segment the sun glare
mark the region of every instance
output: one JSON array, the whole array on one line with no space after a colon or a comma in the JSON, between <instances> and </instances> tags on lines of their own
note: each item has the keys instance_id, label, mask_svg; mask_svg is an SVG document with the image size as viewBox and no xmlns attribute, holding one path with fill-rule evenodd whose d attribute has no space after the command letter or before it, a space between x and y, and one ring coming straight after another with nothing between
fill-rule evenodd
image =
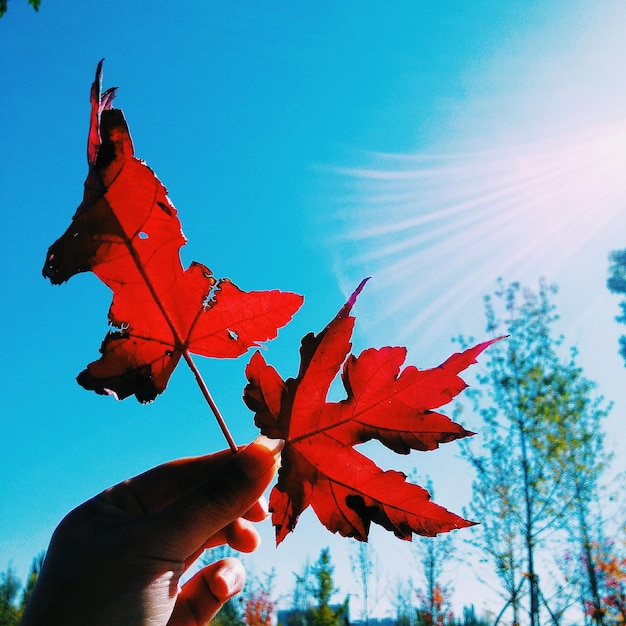
<instances>
[{"instance_id":1,"label":"sun glare","mask_svg":"<svg viewBox=\"0 0 626 626\"><path fill-rule=\"evenodd\" d=\"M403 315L397 340L406 341L416 330L438 326L443 333L452 331L449 319L463 314L463 306L491 289L497 277L534 282L542 275L552 280L575 262L582 249L617 229L623 233L626 225L626 121L600 128L484 152L435 156L374 154L367 168L338 171L351 190L338 217L340 234L332 246L339 251L337 267L347 292L363 275L374 275L373 285L381 302L374 308L381 313L375 324Z\"/></svg>"}]
</instances>

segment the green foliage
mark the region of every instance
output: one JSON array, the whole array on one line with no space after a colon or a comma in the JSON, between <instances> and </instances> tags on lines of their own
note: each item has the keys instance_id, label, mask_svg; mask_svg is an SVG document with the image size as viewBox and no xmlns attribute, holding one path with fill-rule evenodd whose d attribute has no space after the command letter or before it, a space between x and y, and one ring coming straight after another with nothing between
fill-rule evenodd
<instances>
[{"instance_id":1,"label":"green foliage","mask_svg":"<svg viewBox=\"0 0 626 626\"><path fill-rule=\"evenodd\" d=\"M626 249L611 252L609 255L610 268L609 266L609 277L607 281L607 287L613 293L620 295L626 295ZM616 317L616 321L626 325L626 299L623 299L619 304L622 313ZM620 346L619 352L626 364L626 336L622 335L619 340Z\"/></svg>"},{"instance_id":2,"label":"green foliage","mask_svg":"<svg viewBox=\"0 0 626 626\"><path fill-rule=\"evenodd\" d=\"M331 607L330 601L336 590L333 580L334 566L332 565L329 548L326 548L321 551L319 559L313 567L313 574L316 580L316 586L313 591L313 595L317 601L317 605L311 610L311 626L341 626L347 622L348 606L348 600L338 607Z\"/></svg>"},{"instance_id":3,"label":"green foliage","mask_svg":"<svg viewBox=\"0 0 626 626\"><path fill-rule=\"evenodd\" d=\"M214 618L211 623L216 626L244 626L244 622L242 617L243 605L240 597L236 595L236 597L229 599L222 607L219 612Z\"/></svg>"},{"instance_id":4,"label":"green foliage","mask_svg":"<svg viewBox=\"0 0 626 626\"><path fill-rule=\"evenodd\" d=\"M306 564L302 575L296 574L296 585L292 610L286 620L287 626L344 626L348 620L348 598L341 605L331 605L330 601L336 590L333 580L334 567L331 561L330 550L326 548L321 551L319 558L311 568Z\"/></svg>"},{"instance_id":5,"label":"green foliage","mask_svg":"<svg viewBox=\"0 0 626 626\"><path fill-rule=\"evenodd\" d=\"M20 580L15 574L10 565L5 572L0 573L0 626L17 626L19 623L24 612L26 604L33 590L43 562L44 552L33 559L26 583L23 588Z\"/></svg>"},{"instance_id":6,"label":"green foliage","mask_svg":"<svg viewBox=\"0 0 626 626\"><path fill-rule=\"evenodd\" d=\"M318 603L318 608L327 607L333 594L337 591L334 586L333 579L334 567L331 562L330 551L328 547L321 551L320 556L313 568L313 573L317 581L317 585L314 591L314 596Z\"/></svg>"},{"instance_id":7,"label":"green foliage","mask_svg":"<svg viewBox=\"0 0 626 626\"><path fill-rule=\"evenodd\" d=\"M560 531L580 548L600 531L591 507L598 495L599 478L610 460L603 450L602 420L609 411L601 398L594 398L594 383L586 379L575 361L577 351L571 350L569 360L561 357L563 337L553 335L553 325L558 319L552 299L556 292L556 287L540 283L537 293L523 288L517 283L505 286L500 282L496 293L485 298L487 330L495 335L508 334L508 339L491 347L484 374L478 376L482 389L470 393L486 427L482 431L485 452L475 453L469 445L463 450L476 471L471 512L480 523L477 545L489 556L502 583L505 609L512 609L513 621L518 622L522 599L527 598L531 626L540 624L541 602L552 616L559 612L550 607L540 586L536 556L549 537ZM593 566L586 574L589 586L593 587ZM557 596L553 603L563 603Z\"/></svg>"},{"instance_id":8,"label":"green foliage","mask_svg":"<svg viewBox=\"0 0 626 626\"><path fill-rule=\"evenodd\" d=\"M0 0L0 18L6 13L7 9L7 4L8 0ZM33 7L35 11L38 11L42 0L28 0L28 3Z\"/></svg>"},{"instance_id":9,"label":"green foliage","mask_svg":"<svg viewBox=\"0 0 626 626\"><path fill-rule=\"evenodd\" d=\"M6 572L0 573L0 626L16 626L19 622L19 610L17 606L17 600L21 586L21 581L15 574L10 565Z\"/></svg>"}]
</instances>

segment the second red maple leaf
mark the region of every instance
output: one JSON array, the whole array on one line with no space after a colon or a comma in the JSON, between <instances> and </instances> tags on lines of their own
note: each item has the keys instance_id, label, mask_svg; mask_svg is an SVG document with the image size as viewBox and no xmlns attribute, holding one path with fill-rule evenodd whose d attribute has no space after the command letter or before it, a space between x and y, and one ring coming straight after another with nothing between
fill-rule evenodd
<instances>
[{"instance_id":1,"label":"second red maple leaf","mask_svg":"<svg viewBox=\"0 0 626 626\"><path fill-rule=\"evenodd\" d=\"M447 403L467 386L459 376L492 341L485 342L451 357L437 368L421 370L411 365L399 371L406 358L406 349L398 346L364 350L358 357L350 354L350 341L355 319L349 314L364 281L338 314L321 333L304 336L301 348L301 364L298 376L284 381L257 351L246 369L248 383L244 392L245 403L255 412L255 422L265 436L285 440L278 481L269 498L277 544L295 527L300 514L310 505L322 523L331 531L366 541L372 521L379 524L402 539L410 540L413 533L429 536L474 524L431 502L429 493L421 487L407 482L405 474L395 471L383 471L370 459L354 449L354 445L376 439L397 453L405 454L412 450L431 451L441 444L473 434L443 415L433 410ZM327 402L327 392L343 363L342 379L347 397L339 402Z\"/></svg>"}]
</instances>

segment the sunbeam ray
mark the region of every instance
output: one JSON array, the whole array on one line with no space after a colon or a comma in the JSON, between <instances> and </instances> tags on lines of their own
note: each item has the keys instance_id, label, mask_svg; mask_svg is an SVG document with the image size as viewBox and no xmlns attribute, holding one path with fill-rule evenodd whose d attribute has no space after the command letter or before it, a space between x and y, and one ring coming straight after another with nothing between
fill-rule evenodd
<instances>
[{"instance_id":1,"label":"sunbeam ray","mask_svg":"<svg viewBox=\"0 0 626 626\"><path fill-rule=\"evenodd\" d=\"M555 280L563 269L576 263L581 250L608 231L625 227L626 183L623 163L626 152L626 120L614 124L526 144L481 152L431 156L374 154L368 167L336 170L351 189L342 200L342 208L335 217L339 225L330 243L336 252L336 269L347 291L364 275L373 275L378 305L371 326L392 325L394 341L411 342L420 334L454 333L470 302L479 302L481 294L488 290L498 276L535 282L541 275Z\"/></svg>"}]
</instances>

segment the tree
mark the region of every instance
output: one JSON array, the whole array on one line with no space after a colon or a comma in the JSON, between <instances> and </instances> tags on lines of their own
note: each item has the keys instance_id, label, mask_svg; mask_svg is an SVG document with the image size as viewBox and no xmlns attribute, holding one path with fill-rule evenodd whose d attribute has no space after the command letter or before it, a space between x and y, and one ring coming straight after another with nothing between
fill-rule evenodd
<instances>
[{"instance_id":1,"label":"tree","mask_svg":"<svg viewBox=\"0 0 626 626\"><path fill-rule=\"evenodd\" d=\"M334 585L333 579L334 567L331 563L330 549L326 548L321 551L319 558L312 567L306 562L301 574L295 574L296 582L294 590L292 608L284 620L288 626L342 626L347 623L348 609L348 598L341 605L331 605L330 600L337 590Z\"/></svg>"},{"instance_id":2,"label":"tree","mask_svg":"<svg viewBox=\"0 0 626 626\"><path fill-rule=\"evenodd\" d=\"M270 594L267 590L261 588L253 591L246 601L243 620L247 626L270 626L273 622L273 617L275 610L275 606Z\"/></svg>"},{"instance_id":3,"label":"tree","mask_svg":"<svg viewBox=\"0 0 626 626\"><path fill-rule=\"evenodd\" d=\"M29 572L22 592L22 596L19 611L20 620L23 615L28 601L31 595L41 570L45 556L45 551L42 551L39 555L34 558L31 564Z\"/></svg>"},{"instance_id":4,"label":"tree","mask_svg":"<svg viewBox=\"0 0 626 626\"><path fill-rule=\"evenodd\" d=\"M563 514L567 536L574 551L580 554L578 582L580 598L586 613L597 624L604 623L603 593L602 582L597 573L597 556L593 546L601 542L603 534L603 524L600 505L596 506L600 491L600 478L610 462L611 456L605 452L602 420L607 416L610 406L604 406L602 398L593 398L594 384L583 376L582 370L574 364L575 351L569 366L560 371L553 372L549 388L557 395L548 402L554 407L551 424L552 430L545 437L540 433L535 434L534 447L543 452L546 459L546 470L556 487L555 495L559 501L568 505ZM594 607L592 613L587 610L588 606Z\"/></svg>"},{"instance_id":5,"label":"tree","mask_svg":"<svg viewBox=\"0 0 626 626\"><path fill-rule=\"evenodd\" d=\"M626 542L622 542L621 554L617 551L615 542L609 539L601 543L595 543L592 547L594 554L597 574L604 592L602 610L604 615L613 623L620 624L626 624L626 550ZM597 609L591 602L587 610L593 615ZM626 525L621 531L626 533Z\"/></svg>"},{"instance_id":6,"label":"tree","mask_svg":"<svg viewBox=\"0 0 626 626\"><path fill-rule=\"evenodd\" d=\"M43 552L33 559L25 585L22 587L21 581L15 574L10 565L6 571L0 574L0 626L17 626L22 618L27 602L31 594L39 574L45 554L45 552ZM18 596L20 599L18 603Z\"/></svg>"},{"instance_id":7,"label":"tree","mask_svg":"<svg viewBox=\"0 0 626 626\"><path fill-rule=\"evenodd\" d=\"M294 572L295 580L292 605L292 612L304 615L312 605L315 582L311 566L307 559L300 574Z\"/></svg>"},{"instance_id":8,"label":"tree","mask_svg":"<svg viewBox=\"0 0 626 626\"><path fill-rule=\"evenodd\" d=\"M435 584L428 595L418 589L418 599L422 602L422 607L418 609L417 616L417 626L451 626L453 623L453 615L449 601L447 590L439 584Z\"/></svg>"},{"instance_id":9,"label":"tree","mask_svg":"<svg viewBox=\"0 0 626 626\"><path fill-rule=\"evenodd\" d=\"M313 594L318 604L313 609L311 614L312 622L311 626L343 626L347 620L348 604L348 600L338 607L331 607L330 603L331 597L339 590L335 588L333 580L334 566L332 565L329 548L325 548L321 552L319 557L312 570L317 584L313 590Z\"/></svg>"},{"instance_id":10,"label":"tree","mask_svg":"<svg viewBox=\"0 0 626 626\"><path fill-rule=\"evenodd\" d=\"M576 352L572 351L568 360L562 360L560 354L563 338L553 336L553 324L558 319L552 300L557 288L541 282L536 294L514 282L506 288L500 280L496 293L485 297L487 331L493 335L508 334L508 339L493 346L489 351L485 374L477 375L483 390L474 390L471 396L484 422L483 453L475 453L471 445L464 446L464 453L476 471L471 508L474 518L483 523L478 528L478 543L491 559L504 588L505 605L497 623L506 609L512 608L514 623L519 624L521 601L526 598L530 626L539 626L542 606L548 610L552 623L559 623L561 611L552 608L539 577L538 554L550 534L567 526L576 527L576 540L583 543L593 530L591 504L597 496L598 479L606 464L600 422L609 409L602 407L602 399L590 399L594 384L585 379L575 362ZM587 576L591 585L592 569Z\"/></svg>"},{"instance_id":11,"label":"tree","mask_svg":"<svg viewBox=\"0 0 626 626\"><path fill-rule=\"evenodd\" d=\"M484 617L477 617L474 605L468 606L463 606L463 617L462 621L457 622L459 626L491 626L492 622Z\"/></svg>"},{"instance_id":12,"label":"tree","mask_svg":"<svg viewBox=\"0 0 626 626\"><path fill-rule=\"evenodd\" d=\"M314 599L313 592L315 584L311 566L307 559L300 574L294 571L295 582L292 599L292 605L287 615L286 620L287 626L306 626L312 622L312 618L311 613Z\"/></svg>"},{"instance_id":13,"label":"tree","mask_svg":"<svg viewBox=\"0 0 626 626\"><path fill-rule=\"evenodd\" d=\"M417 626L417 610L415 606L415 601L417 597L413 582L410 578L409 580L399 580L396 585L395 592L395 596L393 599L396 612L396 626Z\"/></svg>"},{"instance_id":14,"label":"tree","mask_svg":"<svg viewBox=\"0 0 626 626\"><path fill-rule=\"evenodd\" d=\"M372 585L375 581L375 577L377 569L378 561L376 553L370 542L359 542L354 543L354 552L350 555L351 561L352 571L358 584L360 585L362 594L362 620L366 625L369 624L370 602L372 591Z\"/></svg>"},{"instance_id":15,"label":"tree","mask_svg":"<svg viewBox=\"0 0 626 626\"><path fill-rule=\"evenodd\" d=\"M19 610L16 605L21 583L20 579L14 573L10 564L7 571L0 574L0 626L17 626L19 622Z\"/></svg>"},{"instance_id":16,"label":"tree","mask_svg":"<svg viewBox=\"0 0 626 626\"><path fill-rule=\"evenodd\" d=\"M611 252L609 255L610 268L609 266L609 277L607 281L607 287L612 293L626 295L626 249ZM621 314L616 317L616 321L626 325L626 298L619 303L621 310ZM626 364L626 336L622 335L619 341L620 347L619 352Z\"/></svg>"},{"instance_id":17,"label":"tree","mask_svg":"<svg viewBox=\"0 0 626 626\"><path fill-rule=\"evenodd\" d=\"M417 590L417 595L421 605L417 612L417 622L419 626L440 626L451 623L453 616L451 609L451 592L450 585L443 582L442 577L445 563L450 559L453 552L453 537L449 534L443 534L433 537L417 537L414 541L425 582L424 589ZM434 490L430 479L427 483L427 490L434 496Z\"/></svg>"},{"instance_id":18,"label":"tree","mask_svg":"<svg viewBox=\"0 0 626 626\"><path fill-rule=\"evenodd\" d=\"M593 621L598 622L598 614L604 624L626 624L626 549L626 541L619 547L619 542L612 538L606 538L601 542L593 541L589 547L601 602L596 601L588 592L584 585L581 585L582 594L580 598L584 609L585 622ZM587 571L589 556L588 552L576 553L567 552L564 558L564 568L568 577L578 583L582 572ZM622 531L626 531L625 526Z\"/></svg>"},{"instance_id":19,"label":"tree","mask_svg":"<svg viewBox=\"0 0 626 626\"><path fill-rule=\"evenodd\" d=\"M276 610L276 606L272 598L274 571L266 575L262 582L257 579L247 580L247 589L244 587L244 600L245 604L243 612L243 623L247 626L272 626Z\"/></svg>"},{"instance_id":20,"label":"tree","mask_svg":"<svg viewBox=\"0 0 626 626\"><path fill-rule=\"evenodd\" d=\"M491 560L502 587L501 596L505 603L495 621L496 625L506 611L510 609L514 626L519 624L522 597L523 569L523 551L519 533L518 520L520 516L517 498L514 497L514 483L512 479L514 468L514 461L508 451L513 445L512 432L503 437L494 424L486 427L483 433L483 441L486 454L478 455L469 447L463 448L463 454L470 460L477 474L472 486L471 514L465 513L466 517L474 517L480 520L480 527L474 531L475 539L473 545L486 554ZM485 413L484 418L487 425L492 415Z\"/></svg>"},{"instance_id":21,"label":"tree","mask_svg":"<svg viewBox=\"0 0 626 626\"><path fill-rule=\"evenodd\" d=\"M0 0L0 18L6 13L7 9L7 4L8 0ZM28 0L28 3L33 7L35 11L38 11L42 0Z\"/></svg>"}]
</instances>

